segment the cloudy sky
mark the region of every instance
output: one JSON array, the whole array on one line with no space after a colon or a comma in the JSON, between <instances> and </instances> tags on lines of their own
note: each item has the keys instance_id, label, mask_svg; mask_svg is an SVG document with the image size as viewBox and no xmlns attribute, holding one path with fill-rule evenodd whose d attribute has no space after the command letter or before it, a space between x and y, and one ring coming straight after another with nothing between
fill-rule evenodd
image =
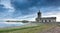
<instances>
[{"instance_id":1,"label":"cloudy sky","mask_svg":"<svg viewBox=\"0 0 60 33\"><path fill-rule=\"evenodd\" d=\"M13 19L24 20L35 20L35 19L37 16L37 12L40 10L42 13L42 17L57 17L57 21L59 21L60 19L60 0L0 0L0 21L2 19L6 19L4 20L8 19L13 20Z\"/></svg>"}]
</instances>

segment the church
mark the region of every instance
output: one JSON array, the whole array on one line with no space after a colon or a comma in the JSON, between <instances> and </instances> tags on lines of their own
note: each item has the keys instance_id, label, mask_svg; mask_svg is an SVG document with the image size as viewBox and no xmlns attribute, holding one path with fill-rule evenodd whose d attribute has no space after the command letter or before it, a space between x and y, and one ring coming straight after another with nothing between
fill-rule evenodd
<instances>
[{"instance_id":1,"label":"church","mask_svg":"<svg viewBox=\"0 0 60 33\"><path fill-rule=\"evenodd\" d=\"M41 18L42 14L39 9L39 12L37 14L36 22L56 22L56 17L42 17Z\"/></svg>"}]
</instances>

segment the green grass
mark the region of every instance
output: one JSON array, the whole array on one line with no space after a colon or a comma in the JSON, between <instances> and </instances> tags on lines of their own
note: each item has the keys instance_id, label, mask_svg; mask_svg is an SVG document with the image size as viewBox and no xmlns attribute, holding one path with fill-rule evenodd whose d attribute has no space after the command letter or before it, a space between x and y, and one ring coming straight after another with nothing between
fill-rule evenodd
<instances>
[{"instance_id":1,"label":"green grass","mask_svg":"<svg viewBox=\"0 0 60 33\"><path fill-rule=\"evenodd\" d=\"M20 28L16 28L10 29L0 30L0 33L35 33L43 31L45 29L47 29L53 26L49 24L48 25L46 24L41 24L37 26L32 26Z\"/></svg>"}]
</instances>

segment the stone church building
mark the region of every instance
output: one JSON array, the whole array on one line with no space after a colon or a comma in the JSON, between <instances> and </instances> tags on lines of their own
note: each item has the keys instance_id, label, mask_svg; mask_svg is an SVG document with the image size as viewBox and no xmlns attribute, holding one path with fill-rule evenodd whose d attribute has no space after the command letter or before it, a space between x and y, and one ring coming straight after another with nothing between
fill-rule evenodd
<instances>
[{"instance_id":1,"label":"stone church building","mask_svg":"<svg viewBox=\"0 0 60 33\"><path fill-rule=\"evenodd\" d=\"M41 17L41 13L42 14L39 9L39 12L37 14L36 22L56 22L56 17Z\"/></svg>"}]
</instances>

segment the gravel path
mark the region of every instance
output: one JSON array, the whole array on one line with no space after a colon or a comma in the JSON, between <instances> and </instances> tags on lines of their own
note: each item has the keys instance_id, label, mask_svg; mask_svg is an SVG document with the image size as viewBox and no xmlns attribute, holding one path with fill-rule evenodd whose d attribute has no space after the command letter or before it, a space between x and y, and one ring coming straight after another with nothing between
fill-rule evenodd
<instances>
[{"instance_id":1,"label":"gravel path","mask_svg":"<svg viewBox=\"0 0 60 33\"><path fill-rule=\"evenodd\" d=\"M43 33L60 33L60 27L56 26L58 27L55 27L46 31L40 32Z\"/></svg>"}]
</instances>

